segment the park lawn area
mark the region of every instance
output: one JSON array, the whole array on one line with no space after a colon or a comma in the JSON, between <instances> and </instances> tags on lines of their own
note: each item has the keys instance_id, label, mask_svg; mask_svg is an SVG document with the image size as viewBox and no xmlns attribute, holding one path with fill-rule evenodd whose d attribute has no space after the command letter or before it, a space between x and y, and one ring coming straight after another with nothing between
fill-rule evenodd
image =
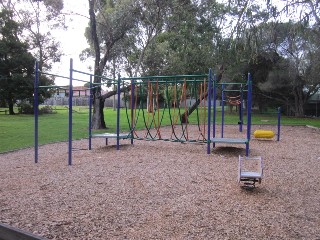
<instances>
[{"instance_id":1,"label":"park lawn area","mask_svg":"<svg viewBox=\"0 0 320 240\"><path fill-rule=\"evenodd\" d=\"M5 152L28 147L34 146L34 116L21 114L11 115L0 114L0 135L1 141L0 148L0 152ZM54 113L39 115L39 144L43 144L68 140L68 109L65 107L55 107ZM169 111L160 109L154 112L155 117L153 122L152 113L147 113L147 111L137 110L134 113L139 119L135 126L137 130L145 128L145 123L150 127L158 126L160 122L162 126L167 125L171 125L170 114L172 119L177 119L178 111ZM74 139L88 138L88 125L89 119L87 107L73 107L73 122L72 126L73 130L72 134ZM316 127L320 127L320 119L310 118L301 118L287 117L281 116L281 124L286 125L310 125ZM109 108L104 109L105 119L108 129L93 131L93 133L100 133L105 132L116 133L116 118L117 112ZM252 124L257 125L269 124L273 125L277 124L277 114L252 114ZM128 121L130 118L131 110L121 109L120 114L120 132L128 132L129 128ZM189 124L198 124L198 117L201 125L205 121L207 121L207 117L200 108L198 115L196 110L189 116ZM236 112L230 113L226 110L224 124L238 124L239 117ZM217 110L217 124L221 124L221 112ZM244 124L246 124L246 116L244 116ZM143 115L145 120L143 120Z\"/></svg>"}]
</instances>

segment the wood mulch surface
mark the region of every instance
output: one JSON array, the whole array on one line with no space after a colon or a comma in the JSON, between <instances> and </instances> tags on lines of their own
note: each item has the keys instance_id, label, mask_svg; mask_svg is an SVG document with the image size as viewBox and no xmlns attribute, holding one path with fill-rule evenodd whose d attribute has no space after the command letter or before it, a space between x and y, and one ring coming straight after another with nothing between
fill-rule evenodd
<instances>
[{"instance_id":1,"label":"wood mulch surface","mask_svg":"<svg viewBox=\"0 0 320 240\"><path fill-rule=\"evenodd\" d=\"M264 179L252 190L242 189L237 181L238 167L238 155L245 155L245 146L220 144L207 155L205 144L177 143L162 141L136 141L132 146L129 140L122 140L120 150L115 150L115 139L109 139L110 145L106 146L104 139L93 139L93 149L73 151L73 166L68 166L67 142L42 145L39 150L39 163L35 164L33 148L0 154L0 222L5 223L50 239L320 239L320 130L301 126L283 126L280 143L274 140L260 140L252 139L250 143L250 156L262 156L264 163ZM236 126L225 126L225 137L245 136L245 132L239 133ZM88 147L88 140L73 141L73 147L80 149ZM273 126L252 126L252 130L264 128L275 130ZM165 128L161 133L170 135L171 128ZM195 130L195 138L200 134ZM193 127L189 126L190 136Z\"/></svg>"}]
</instances>

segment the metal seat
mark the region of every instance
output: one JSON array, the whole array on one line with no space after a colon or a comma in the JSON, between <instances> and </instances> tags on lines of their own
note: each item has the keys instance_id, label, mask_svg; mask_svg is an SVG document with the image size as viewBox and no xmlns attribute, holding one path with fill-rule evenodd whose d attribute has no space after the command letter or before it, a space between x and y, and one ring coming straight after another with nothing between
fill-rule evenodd
<instances>
[{"instance_id":1,"label":"metal seat","mask_svg":"<svg viewBox=\"0 0 320 240\"><path fill-rule=\"evenodd\" d=\"M263 162L261 156L253 157L245 157L239 156L238 175L238 182L240 183L244 183L244 186L254 188L256 182L261 183L263 176Z\"/></svg>"}]
</instances>

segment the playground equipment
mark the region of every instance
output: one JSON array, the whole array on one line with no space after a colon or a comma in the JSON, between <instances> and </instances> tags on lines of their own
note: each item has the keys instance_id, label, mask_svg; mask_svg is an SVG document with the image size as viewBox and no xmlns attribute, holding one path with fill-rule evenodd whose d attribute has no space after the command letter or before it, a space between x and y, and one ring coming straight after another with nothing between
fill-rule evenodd
<instances>
[{"instance_id":1,"label":"playground equipment","mask_svg":"<svg viewBox=\"0 0 320 240\"><path fill-rule=\"evenodd\" d=\"M255 130L254 133L254 137L257 138L263 138L270 139L274 137L275 135L275 133L273 131L269 130Z\"/></svg>"},{"instance_id":2,"label":"playground equipment","mask_svg":"<svg viewBox=\"0 0 320 240\"><path fill-rule=\"evenodd\" d=\"M89 118L88 128L89 150L91 149L92 138L105 138L107 145L109 137L117 139L117 151L120 145L119 140L130 138L133 145L133 139L156 140L160 140L178 142L206 142L205 135L206 120L204 116L206 116L206 108L205 104L207 79L208 75L191 75L169 76L142 77L138 78L122 78L119 76L117 81L110 79L104 78L104 80L113 81L113 84L117 84L117 97L118 101L117 110L116 133L92 134L91 128L92 118L92 89L98 86L92 82L94 75L73 69L73 60L70 58L70 76L66 77L40 72L38 68L38 63L35 64L34 100L35 118L34 124L35 128L34 143L35 141L35 163L38 163L38 110L39 102L38 97L40 88L66 89L66 86L39 86L39 78L40 74L45 74L69 79L69 96L68 117L69 121L68 128L68 165L72 165L72 136L73 124L72 119L73 107L72 103L73 93L73 81L77 81L90 83ZM131 113L130 115L126 101L126 110L130 133L120 133L120 88L129 82L131 82ZM196 116L199 135L198 139L190 139L188 131L188 117L186 117L186 122L182 122L182 117L188 115L186 111L190 111L191 101L187 107L188 98L192 98L199 102L200 109L196 108ZM163 122L165 110L169 113L172 133L170 138L164 138L161 134L161 127ZM146 112L145 105L141 98L139 104L135 96L142 95L146 84L149 84L148 90L149 100L149 109L152 105L151 111ZM168 96L171 88L175 97L170 101L166 101L162 110L160 112L160 100L159 102L160 89L164 90ZM136 128L139 118L144 124L147 131L144 136L137 134ZM74 72L90 79L89 80L77 79L73 77ZM153 129L156 129L156 133L154 133ZM127 99L126 94L123 98ZM172 111L171 104L174 106Z\"/></svg>"},{"instance_id":3,"label":"playground equipment","mask_svg":"<svg viewBox=\"0 0 320 240\"><path fill-rule=\"evenodd\" d=\"M125 139L131 136L128 134L120 133L120 82L116 81L117 87L118 104L117 109L117 126L116 133L92 134L92 128L91 130L92 120L92 90L98 86L93 83L93 79L94 75L73 69L73 61L74 60L70 59L70 76L68 77L61 76L43 72L40 72L38 68L38 61L35 65L34 100L34 122L35 132L34 137L35 149L35 163L39 162L38 161L38 151L39 147L38 140L38 110L39 102L38 98L39 92L37 91L41 88L60 89L66 90L67 87L69 92L68 111L68 150L68 165L72 165L72 140L73 122L72 120L73 106L72 102L73 98L73 81L77 81L86 83L90 83L89 113L88 120L88 138L89 140L88 149L91 150L93 137L101 138L105 138L107 143L109 138L117 138L117 149L119 150L120 143L119 142L120 139ZM40 74L69 79L69 86L44 86L39 86L39 80ZM73 73L77 73L81 75L89 78L89 80L77 79L73 77ZM103 78L105 80L114 81L111 79Z\"/></svg>"},{"instance_id":4,"label":"playground equipment","mask_svg":"<svg viewBox=\"0 0 320 240\"><path fill-rule=\"evenodd\" d=\"M246 157L249 153L249 146L251 126L251 97L252 85L251 76L249 73L247 83L225 83L221 84L217 83L216 75L213 79L211 68L208 75L149 76L150 77L121 78L119 74L117 81L76 70L73 67L73 60L70 58L69 95L69 107L68 152L68 165L72 165L72 115L73 81L77 81L90 83L89 118L88 128L89 150L91 149L91 142L92 138L105 138L107 145L109 137L117 139L117 150L119 150L120 143L120 139L131 138L131 145L135 140L159 140L177 142L194 142L207 143L207 153L210 154L210 145L212 142L214 148L216 143L246 144ZM216 137L216 113L217 87L227 85L227 84L240 85L240 98L233 103L239 105L240 111L240 115L239 130L242 131L243 116L242 110L243 96L243 92L247 92L247 138L226 138L223 136L224 120L222 120L222 129L221 138ZM93 77L100 77L117 85L117 97L118 101L117 108L116 133L92 134L91 128L92 122L92 90L100 85L93 83ZM38 163L38 88L55 88L59 89L62 87L56 86L39 86L39 78L40 72L36 62L35 71L35 88L34 92L35 126L35 162ZM129 129L129 133L120 133L120 99L121 85L126 87L132 93L130 98L124 90L125 108ZM164 119L168 120L171 127L171 137L165 137L161 131L163 125L168 125ZM189 132L192 118L197 127L197 138L191 138ZM136 126L142 123L145 127L145 134L137 133ZM80 74L90 79L89 80L75 79L73 76L74 73ZM143 96L147 96L147 105L143 100ZM213 100L213 120L211 116L212 104ZM130 99L130 112L128 109L128 99ZM213 128L212 139L211 136L211 122ZM164 100L160 100L160 95L165 96ZM192 112L196 113L190 118Z\"/></svg>"},{"instance_id":5,"label":"playground equipment","mask_svg":"<svg viewBox=\"0 0 320 240\"><path fill-rule=\"evenodd\" d=\"M262 180L263 174L263 162L261 156L255 157L243 157L239 155L238 170L238 183L243 182L245 187L255 187L255 183L258 182L260 185Z\"/></svg>"},{"instance_id":6,"label":"playground equipment","mask_svg":"<svg viewBox=\"0 0 320 240\"><path fill-rule=\"evenodd\" d=\"M218 83L215 75L213 81L209 79L209 89L213 89L211 97L211 91L210 90L208 99L209 103L208 118L208 139L211 140L207 142L207 153L210 154L210 143L212 142L214 148L216 143L239 144L246 144L246 156L250 155L249 154L249 144L251 132L251 110L252 102L251 104L252 98L252 83L251 74L249 73L246 83ZM239 104L240 109L239 112L240 121L239 122L239 131L242 132L243 118L243 112L242 108L243 98L243 92L247 92L247 104L246 108L247 112L247 133L245 138L225 138L224 135L224 92L227 91L223 88L227 85L237 85L241 87L236 91L240 92L240 99L238 99L237 104ZM219 139L216 135L216 124L217 94L217 90L221 85L222 97L222 115L221 132L221 136ZM211 138L210 133L211 111L211 98L213 101L213 121L212 125L213 129L212 133L213 135ZM211 77L211 74L208 75Z\"/></svg>"},{"instance_id":7,"label":"playground equipment","mask_svg":"<svg viewBox=\"0 0 320 240\"><path fill-rule=\"evenodd\" d=\"M127 118L132 140L145 140L154 141L159 140L177 142L206 142L205 136L206 120L206 93L206 89L207 75L179 75L175 76L155 76L128 78L120 78L119 82L131 81L131 96L130 101L131 111L128 110L127 101L126 108ZM189 133L190 129L189 114L190 116L192 105L196 102L198 103L193 116L193 123L196 123L199 133L198 139L191 138ZM164 125L171 126L171 131L170 136L165 136L161 130ZM139 133L135 130L138 124L143 125L145 130ZM129 99L125 95L124 99ZM146 102L143 98L147 98ZM160 94L163 99L160 99Z\"/></svg>"},{"instance_id":8,"label":"playground equipment","mask_svg":"<svg viewBox=\"0 0 320 240\"><path fill-rule=\"evenodd\" d=\"M261 130L263 129L255 130L254 133L254 137L257 139L272 139L276 134L277 138L277 141L280 141L280 137L281 123L281 109L279 106L277 109L277 133L275 133L271 130Z\"/></svg>"}]
</instances>

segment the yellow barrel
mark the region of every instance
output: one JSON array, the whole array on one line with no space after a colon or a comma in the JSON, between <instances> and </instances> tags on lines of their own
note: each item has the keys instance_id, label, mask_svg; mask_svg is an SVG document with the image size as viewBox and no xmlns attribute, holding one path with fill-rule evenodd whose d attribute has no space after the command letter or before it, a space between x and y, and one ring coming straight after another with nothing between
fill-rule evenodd
<instances>
[{"instance_id":1,"label":"yellow barrel","mask_svg":"<svg viewBox=\"0 0 320 240\"><path fill-rule=\"evenodd\" d=\"M272 138L276 135L275 134L273 131L269 130L256 130L254 133L254 137L257 138Z\"/></svg>"}]
</instances>

